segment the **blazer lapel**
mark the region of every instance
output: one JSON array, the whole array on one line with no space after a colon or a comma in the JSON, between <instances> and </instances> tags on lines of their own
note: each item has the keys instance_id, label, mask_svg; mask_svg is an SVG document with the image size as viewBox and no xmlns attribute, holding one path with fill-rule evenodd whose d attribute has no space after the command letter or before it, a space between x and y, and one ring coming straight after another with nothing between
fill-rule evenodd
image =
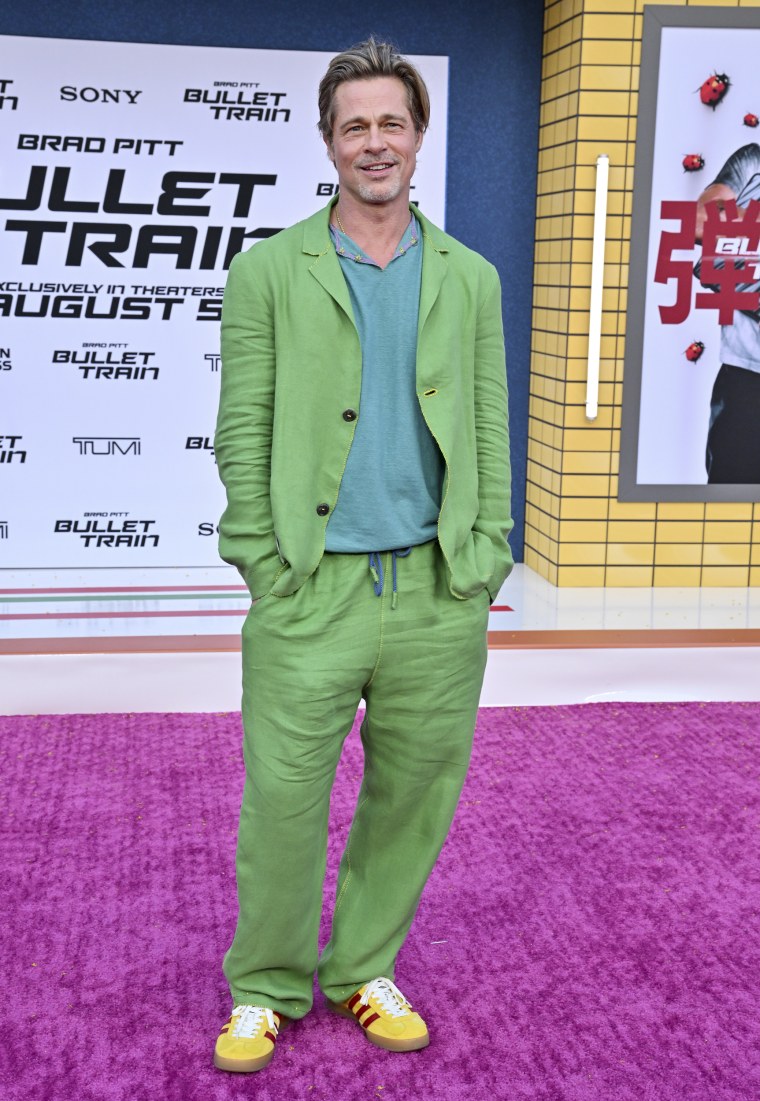
<instances>
[{"instance_id":1,"label":"blazer lapel","mask_svg":"<svg viewBox=\"0 0 760 1101\"><path fill-rule=\"evenodd\" d=\"M422 332L424 325L437 298L442 284L448 272L448 265L445 259L436 249L427 234L423 234L424 247L419 310L418 335Z\"/></svg>"},{"instance_id":2,"label":"blazer lapel","mask_svg":"<svg viewBox=\"0 0 760 1101\"><path fill-rule=\"evenodd\" d=\"M353 324L354 322L353 313L346 281L340 269L340 264L331 242L329 250L314 260L309 269L311 273L321 285L333 298L344 311Z\"/></svg>"},{"instance_id":3,"label":"blazer lapel","mask_svg":"<svg viewBox=\"0 0 760 1101\"><path fill-rule=\"evenodd\" d=\"M442 284L448 272L448 264L446 258L448 247L445 235L416 208L414 212L422 227L423 241L423 260L418 327L418 338L437 298Z\"/></svg>"},{"instance_id":4,"label":"blazer lapel","mask_svg":"<svg viewBox=\"0 0 760 1101\"><path fill-rule=\"evenodd\" d=\"M303 237L303 253L314 258L309 267L309 271L320 284L337 303L355 326L347 284L340 268L340 262L337 257L329 229L329 220L331 208L337 200L332 200L327 206L305 221Z\"/></svg>"}]
</instances>

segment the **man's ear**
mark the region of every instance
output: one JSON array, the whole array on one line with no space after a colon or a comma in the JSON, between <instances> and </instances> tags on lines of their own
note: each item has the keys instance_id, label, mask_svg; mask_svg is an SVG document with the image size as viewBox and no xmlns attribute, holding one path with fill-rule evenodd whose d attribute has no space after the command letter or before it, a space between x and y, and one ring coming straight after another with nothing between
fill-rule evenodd
<instances>
[{"instance_id":1,"label":"man's ear","mask_svg":"<svg viewBox=\"0 0 760 1101\"><path fill-rule=\"evenodd\" d=\"M323 135L323 139L326 147L328 157L334 165L335 159L333 149L333 145L332 140L328 139L326 135Z\"/></svg>"},{"instance_id":2,"label":"man's ear","mask_svg":"<svg viewBox=\"0 0 760 1101\"><path fill-rule=\"evenodd\" d=\"M424 131L418 129L416 133L416 138L415 151L418 153L422 145L424 135Z\"/></svg>"}]
</instances>

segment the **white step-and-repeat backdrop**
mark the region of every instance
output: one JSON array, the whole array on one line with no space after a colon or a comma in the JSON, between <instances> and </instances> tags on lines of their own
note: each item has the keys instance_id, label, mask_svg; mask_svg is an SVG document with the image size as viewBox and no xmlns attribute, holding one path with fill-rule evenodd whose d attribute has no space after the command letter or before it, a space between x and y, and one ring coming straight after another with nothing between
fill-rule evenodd
<instances>
[{"instance_id":1,"label":"white step-and-repeat backdrop","mask_svg":"<svg viewBox=\"0 0 760 1101\"><path fill-rule=\"evenodd\" d=\"M315 211L335 192L336 176L317 131L316 89L332 54L0 37L0 567L217 566L216 526L224 501L212 452L219 377L219 319L226 272L234 254ZM439 226L444 222L448 61L442 57L414 57L431 91L432 123L419 158L412 197Z\"/></svg>"}]
</instances>

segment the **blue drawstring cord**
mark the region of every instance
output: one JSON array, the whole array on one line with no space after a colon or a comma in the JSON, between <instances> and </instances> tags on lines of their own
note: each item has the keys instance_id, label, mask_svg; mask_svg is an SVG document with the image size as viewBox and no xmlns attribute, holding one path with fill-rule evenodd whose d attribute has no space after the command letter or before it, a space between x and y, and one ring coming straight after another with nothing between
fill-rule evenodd
<instances>
[{"instance_id":1,"label":"blue drawstring cord","mask_svg":"<svg viewBox=\"0 0 760 1101\"><path fill-rule=\"evenodd\" d=\"M369 562L369 569L373 579L375 596L381 596L384 588L384 575L381 552L372 552L368 554ZM412 547L401 550L392 550L392 595L391 607L394 611L397 606L397 559L406 557L410 555Z\"/></svg>"}]
</instances>

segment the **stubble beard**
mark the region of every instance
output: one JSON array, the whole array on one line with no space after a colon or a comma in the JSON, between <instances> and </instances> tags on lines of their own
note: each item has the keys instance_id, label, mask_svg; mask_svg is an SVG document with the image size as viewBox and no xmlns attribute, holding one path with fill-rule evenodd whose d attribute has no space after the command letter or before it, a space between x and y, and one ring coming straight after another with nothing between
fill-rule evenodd
<instances>
[{"instance_id":1,"label":"stubble beard","mask_svg":"<svg viewBox=\"0 0 760 1101\"><path fill-rule=\"evenodd\" d=\"M358 188L358 192L361 198L366 202L373 204L379 204L389 202L397 198L402 189L402 183L399 179L388 183L384 187L380 188L376 186L364 184L360 184Z\"/></svg>"}]
</instances>

